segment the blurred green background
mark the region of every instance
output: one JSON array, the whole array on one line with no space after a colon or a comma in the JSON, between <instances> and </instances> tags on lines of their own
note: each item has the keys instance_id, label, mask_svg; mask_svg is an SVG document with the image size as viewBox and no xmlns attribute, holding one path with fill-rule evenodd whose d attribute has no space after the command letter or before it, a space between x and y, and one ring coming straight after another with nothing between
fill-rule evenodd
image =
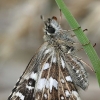
<instances>
[{"instance_id":1,"label":"blurred green background","mask_svg":"<svg viewBox=\"0 0 100 100\"><path fill-rule=\"evenodd\" d=\"M6 100L14 86L17 80L23 72L24 70L31 58L43 42L43 22L40 18L40 15L42 15L46 18L54 16L58 17L58 21L60 18L60 12L54 0L0 0L0 100ZM96 43L97 45L94 47L100 57L100 27L100 0L64 0L64 1L82 28L83 29L87 28L89 30L85 32L85 33L93 45ZM94 74L89 68L86 68L89 74L89 80L90 84L87 90L85 91L84 91L80 89L80 93L82 100L100 100L100 89L97 82L96 78ZM88 58L83 50L77 53L77 55L87 63L91 65L92 66ZM66 30L70 28L65 19L63 15L62 17L61 24L62 28ZM80 45L78 45L78 49L79 48L83 47Z\"/></svg>"}]
</instances>

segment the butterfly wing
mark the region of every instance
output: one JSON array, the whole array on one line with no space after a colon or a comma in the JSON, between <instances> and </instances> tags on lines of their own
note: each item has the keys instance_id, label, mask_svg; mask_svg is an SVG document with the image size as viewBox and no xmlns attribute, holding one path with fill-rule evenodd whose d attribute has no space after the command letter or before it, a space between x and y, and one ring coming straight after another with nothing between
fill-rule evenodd
<instances>
[{"instance_id":1,"label":"butterfly wing","mask_svg":"<svg viewBox=\"0 0 100 100\"><path fill-rule=\"evenodd\" d=\"M64 58L59 55L55 53L53 53L41 67L42 67L41 70L42 68L40 75L39 73L39 77L37 81L34 93L35 97L35 100L80 100L80 98L76 87L75 84L74 84L69 72L67 68L66 64L64 60Z\"/></svg>"},{"instance_id":2,"label":"butterfly wing","mask_svg":"<svg viewBox=\"0 0 100 100\"><path fill-rule=\"evenodd\" d=\"M16 86L13 90L12 93L9 97L8 100L80 100L80 98L76 87L70 75L68 68L68 66L63 56L62 56L58 53L55 52L54 48L48 47L48 50L46 47L48 46L45 44L40 48L39 53L34 56L31 60L23 74L20 78L18 82L17 81Z\"/></svg>"},{"instance_id":3,"label":"butterfly wing","mask_svg":"<svg viewBox=\"0 0 100 100\"><path fill-rule=\"evenodd\" d=\"M68 67L67 67L70 74L74 83L78 86L82 88L84 91L88 86L89 85L87 71L85 70L85 66L82 61L83 60L80 60L77 56L70 54L66 54L65 57L65 59L67 63Z\"/></svg>"},{"instance_id":4,"label":"butterfly wing","mask_svg":"<svg viewBox=\"0 0 100 100\"><path fill-rule=\"evenodd\" d=\"M16 85L12 91L11 95L8 97L8 100L34 100L34 97L33 97L35 85L37 80L40 69L41 63L45 60L47 59L50 54L51 50L51 47L48 51L47 46L49 44L45 43L41 46L41 47L38 52L30 61L27 67L20 78L19 79L17 83L16 84Z\"/></svg>"}]
</instances>

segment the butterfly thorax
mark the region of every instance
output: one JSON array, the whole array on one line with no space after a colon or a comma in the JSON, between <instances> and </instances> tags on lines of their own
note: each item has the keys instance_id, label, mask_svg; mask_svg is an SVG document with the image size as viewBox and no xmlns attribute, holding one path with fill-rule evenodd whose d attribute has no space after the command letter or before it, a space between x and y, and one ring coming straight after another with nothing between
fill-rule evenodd
<instances>
[{"instance_id":1,"label":"butterfly thorax","mask_svg":"<svg viewBox=\"0 0 100 100\"><path fill-rule=\"evenodd\" d=\"M75 51L75 48L73 44L75 43L72 38L70 34L66 31L62 29L60 25L57 21L55 17L51 18L52 19L48 18L48 20L43 23L45 23L44 34L44 41L49 43L48 44L48 45L55 48L56 50L60 50L64 52L71 52Z\"/></svg>"}]
</instances>

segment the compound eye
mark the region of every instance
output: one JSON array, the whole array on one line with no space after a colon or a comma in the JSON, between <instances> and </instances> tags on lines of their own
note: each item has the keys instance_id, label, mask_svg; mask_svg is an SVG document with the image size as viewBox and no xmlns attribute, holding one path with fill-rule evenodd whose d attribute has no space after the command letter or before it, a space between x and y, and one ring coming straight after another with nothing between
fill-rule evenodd
<instances>
[{"instance_id":1,"label":"compound eye","mask_svg":"<svg viewBox=\"0 0 100 100\"><path fill-rule=\"evenodd\" d=\"M52 27L50 27L47 29L48 33L55 33L55 29Z\"/></svg>"}]
</instances>

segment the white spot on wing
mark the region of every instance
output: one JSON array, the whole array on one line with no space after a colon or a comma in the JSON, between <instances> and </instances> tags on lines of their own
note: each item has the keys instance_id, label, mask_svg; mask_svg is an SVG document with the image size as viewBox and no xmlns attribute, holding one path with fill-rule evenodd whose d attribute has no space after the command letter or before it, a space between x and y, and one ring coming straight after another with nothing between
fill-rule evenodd
<instances>
[{"instance_id":1,"label":"white spot on wing","mask_svg":"<svg viewBox=\"0 0 100 100\"><path fill-rule=\"evenodd\" d=\"M34 87L26 85L26 89L27 88L30 90L34 89Z\"/></svg>"},{"instance_id":2,"label":"white spot on wing","mask_svg":"<svg viewBox=\"0 0 100 100\"><path fill-rule=\"evenodd\" d=\"M72 69L75 69L75 66L73 66Z\"/></svg>"},{"instance_id":3,"label":"white spot on wing","mask_svg":"<svg viewBox=\"0 0 100 100\"><path fill-rule=\"evenodd\" d=\"M82 76L80 75L79 73L78 77Z\"/></svg>"},{"instance_id":4,"label":"white spot on wing","mask_svg":"<svg viewBox=\"0 0 100 100\"><path fill-rule=\"evenodd\" d=\"M52 49L47 49L45 52L45 54L49 53L51 50Z\"/></svg>"},{"instance_id":5,"label":"white spot on wing","mask_svg":"<svg viewBox=\"0 0 100 100\"><path fill-rule=\"evenodd\" d=\"M64 83L64 79L61 79L61 82Z\"/></svg>"},{"instance_id":6,"label":"white spot on wing","mask_svg":"<svg viewBox=\"0 0 100 100\"><path fill-rule=\"evenodd\" d=\"M67 54L71 53L71 49L70 48Z\"/></svg>"},{"instance_id":7,"label":"white spot on wing","mask_svg":"<svg viewBox=\"0 0 100 100\"><path fill-rule=\"evenodd\" d=\"M16 96L20 97L21 100L24 100L25 96L22 95L22 93L18 92L17 91Z\"/></svg>"},{"instance_id":8,"label":"white spot on wing","mask_svg":"<svg viewBox=\"0 0 100 100\"><path fill-rule=\"evenodd\" d=\"M56 57L53 57L53 62L56 63Z\"/></svg>"},{"instance_id":9,"label":"white spot on wing","mask_svg":"<svg viewBox=\"0 0 100 100\"><path fill-rule=\"evenodd\" d=\"M32 75L31 73L30 78L35 79L33 80L37 80L37 73L32 72Z\"/></svg>"},{"instance_id":10,"label":"white spot on wing","mask_svg":"<svg viewBox=\"0 0 100 100\"><path fill-rule=\"evenodd\" d=\"M51 77L49 79L50 88L50 92L51 92L53 87L55 87L57 90L58 82L56 80Z\"/></svg>"},{"instance_id":11,"label":"white spot on wing","mask_svg":"<svg viewBox=\"0 0 100 100\"><path fill-rule=\"evenodd\" d=\"M76 100L81 100L78 93L76 92L78 91L72 91L72 94L78 99Z\"/></svg>"},{"instance_id":12,"label":"white spot on wing","mask_svg":"<svg viewBox=\"0 0 100 100\"><path fill-rule=\"evenodd\" d=\"M49 68L49 63L45 63L43 69L44 70Z\"/></svg>"},{"instance_id":13,"label":"white spot on wing","mask_svg":"<svg viewBox=\"0 0 100 100\"><path fill-rule=\"evenodd\" d=\"M45 99L47 99L47 94L44 94Z\"/></svg>"},{"instance_id":14,"label":"white spot on wing","mask_svg":"<svg viewBox=\"0 0 100 100\"><path fill-rule=\"evenodd\" d=\"M16 95L16 91L15 93L14 91L13 96Z\"/></svg>"},{"instance_id":15,"label":"white spot on wing","mask_svg":"<svg viewBox=\"0 0 100 100\"><path fill-rule=\"evenodd\" d=\"M85 78L81 78L81 82L83 79Z\"/></svg>"},{"instance_id":16,"label":"white spot on wing","mask_svg":"<svg viewBox=\"0 0 100 100\"><path fill-rule=\"evenodd\" d=\"M79 70L77 70L76 73L79 73Z\"/></svg>"},{"instance_id":17,"label":"white spot on wing","mask_svg":"<svg viewBox=\"0 0 100 100\"><path fill-rule=\"evenodd\" d=\"M69 91L67 90L65 91L66 97L69 97L70 95Z\"/></svg>"},{"instance_id":18,"label":"white spot on wing","mask_svg":"<svg viewBox=\"0 0 100 100\"><path fill-rule=\"evenodd\" d=\"M70 76L67 76L66 79L66 81L71 82L72 82L72 80Z\"/></svg>"},{"instance_id":19,"label":"white spot on wing","mask_svg":"<svg viewBox=\"0 0 100 100\"><path fill-rule=\"evenodd\" d=\"M48 79L42 78L41 80L40 78L37 84L37 89L41 90L46 86L47 80Z\"/></svg>"},{"instance_id":20,"label":"white spot on wing","mask_svg":"<svg viewBox=\"0 0 100 100\"><path fill-rule=\"evenodd\" d=\"M62 58L61 59L61 63L63 68L65 68L65 64Z\"/></svg>"},{"instance_id":21,"label":"white spot on wing","mask_svg":"<svg viewBox=\"0 0 100 100\"><path fill-rule=\"evenodd\" d=\"M18 78L17 83L19 80Z\"/></svg>"},{"instance_id":22,"label":"white spot on wing","mask_svg":"<svg viewBox=\"0 0 100 100\"><path fill-rule=\"evenodd\" d=\"M61 96L61 100L64 100L64 98L65 97Z\"/></svg>"},{"instance_id":23,"label":"white spot on wing","mask_svg":"<svg viewBox=\"0 0 100 100\"><path fill-rule=\"evenodd\" d=\"M50 89L50 93L51 92L53 87L57 89L58 83L56 80L51 77L50 76L49 80L48 80L44 78L38 80L37 85L37 89L40 90L41 90L46 87L46 88Z\"/></svg>"}]
</instances>

